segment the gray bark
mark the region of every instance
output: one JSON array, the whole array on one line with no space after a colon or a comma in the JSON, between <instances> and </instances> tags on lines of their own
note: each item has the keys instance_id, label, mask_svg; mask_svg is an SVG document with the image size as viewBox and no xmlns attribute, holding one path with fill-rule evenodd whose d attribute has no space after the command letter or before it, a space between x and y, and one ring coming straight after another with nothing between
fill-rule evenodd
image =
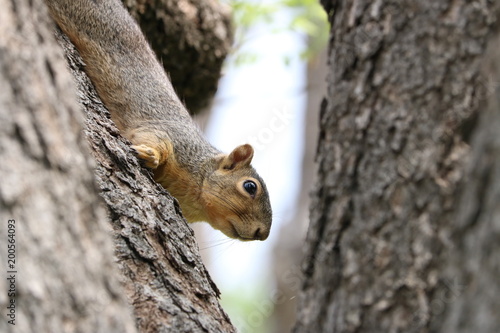
<instances>
[{"instance_id":1,"label":"gray bark","mask_svg":"<svg viewBox=\"0 0 500 333\"><path fill-rule=\"evenodd\" d=\"M135 332L135 322L122 290L114 260L105 209L98 198L93 175L93 164L88 157L87 145L82 134L83 118L74 93L74 85L65 67L65 61L53 36L53 30L43 3L39 1L0 1L0 117L0 245L0 260L2 272L0 283L0 332ZM14 245L9 253L6 245ZM13 303L16 309L7 309ZM8 252L13 261L8 262Z\"/></svg>"},{"instance_id":2,"label":"gray bark","mask_svg":"<svg viewBox=\"0 0 500 333\"><path fill-rule=\"evenodd\" d=\"M499 229L498 224L498 138L498 91L490 90L492 81L499 81L497 73L481 71L487 47L498 30L499 6L498 2L445 0L424 2L359 0L355 1L323 1L332 22L330 45L328 98L321 111L317 160L319 169L311 207L311 222L305 246L303 265L304 279L298 305L298 320L293 332L495 332L500 330L498 276ZM485 108L487 97L493 98L488 113Z\"/></svg>"},{"instance_id":3,"label":"gray bark","mask_svg":"<svg viewBox=\"0 0 500 333\"><path fill-rule=\"evenodd\" d=\"M63 36L59 36L77 87L76 91L80 104L76 103L75 90L54 40L46 11L41 0L33 0L30 7L26 1L3 2L0 17L0 31L3 37L0 43L1 84L3 92L0 96L2 173L0 200L2 207L1 245L7 237L6 220L15 219L18 224L19 272L17 302L18 323L14 328L1 319L0 330L7 326L12 332L133 332L137 327L140 332L234 332L234 328L218 302L218 292L201 261L193 234L182 217L178 204L166 191L153 181L150 173L139 165L125 140L121 137L83 71L84 65L73 47ZM90 163L84 142L86 137L96 164ZM4 310L8 301L2 291L0 304ZM96 197L95 178L104 203ZM110 249L110 237L114 239L115 258ZM82 136L82 108L85 113L85 129ZM0 279L0 290L6 290L5 279ZM2 263L6 262L4 247L0 252ZM95 179L90 171L94 167ZM126 304L125 297L133 308Z\"/></svg>"}]
</instances>

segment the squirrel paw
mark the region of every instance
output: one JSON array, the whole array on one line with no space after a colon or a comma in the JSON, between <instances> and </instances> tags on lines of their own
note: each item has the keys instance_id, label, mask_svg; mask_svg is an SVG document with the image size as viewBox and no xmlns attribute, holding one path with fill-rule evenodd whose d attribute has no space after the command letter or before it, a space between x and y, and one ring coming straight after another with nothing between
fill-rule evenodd
<instances>
[{"instance_id":1,"label":"squirrel paw","mask_svg":"<svg viewBox=\"0 0 500 333\"><path fill-rule=\"evenodd\" d=\"M155 169L158 167L159 163L160 154L159 153L156 149L150 147L143 144L139 145L132 145L131 148L135 150L137 155L136 156L143 162L144 166L151 169Z\"/></svg>"}]
</instances>

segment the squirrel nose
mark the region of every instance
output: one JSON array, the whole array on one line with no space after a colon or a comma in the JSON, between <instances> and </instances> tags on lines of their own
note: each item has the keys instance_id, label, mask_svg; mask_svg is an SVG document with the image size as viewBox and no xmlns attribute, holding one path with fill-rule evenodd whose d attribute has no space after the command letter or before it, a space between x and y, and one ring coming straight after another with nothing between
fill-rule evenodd
<instances>
[{"instance_id":1,"label":"squirrel nose","mask_svg":"<svg viewBox=\"0 0 500 333\"><path fill-rule=\"evenodd\" d=\"M254 234L254 237L252 237L256 240L260 240L262 241L266 239L267 239L268 235L269 235L269 231L265 232L262 232L260 227L258 228L257 228Z\"/></svg>"}]
</instances>

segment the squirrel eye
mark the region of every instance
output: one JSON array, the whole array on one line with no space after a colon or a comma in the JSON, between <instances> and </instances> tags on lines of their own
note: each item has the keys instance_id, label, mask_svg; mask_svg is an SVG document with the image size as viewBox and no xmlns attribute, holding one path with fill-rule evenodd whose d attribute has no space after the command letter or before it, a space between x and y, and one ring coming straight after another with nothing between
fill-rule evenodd
<instances>
[{"instance_id":1,"label":"squirrel eye","mask_svg":"<svg viewBox=\"0 0 500 333\"><path fill-rule=\"evenodd\" d=\"M252 198L256 196L255 195L257 191L257 186L254 181L248 180L243 183L243 187L245 190Z\"/></svg>"}]
</instances>

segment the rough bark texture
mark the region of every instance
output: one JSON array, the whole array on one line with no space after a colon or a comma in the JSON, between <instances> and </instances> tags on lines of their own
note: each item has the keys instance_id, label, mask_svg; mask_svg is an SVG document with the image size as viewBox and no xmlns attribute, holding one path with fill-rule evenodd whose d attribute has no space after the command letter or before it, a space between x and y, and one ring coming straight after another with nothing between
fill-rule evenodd
<instances>
[{"instance_id":1,"label":"rough bark texture","mask_svg":"<svg viewBox=\"0 0 500 333\"><path fill-rule=\"evenodd\" d=\"M53 35L53 29L42 1L0 1L0 112L0 245L0 258L2 273L0 280L0 332L32 333L39 332L135 332L135 321L122 290L114 260L105 209L98 197L93 174L93 168L82 131L83 118L74 93L74 85L67 70L65 61ZM15 245L15 261L8 265L7 256L7 245ZM14 225L15 237L8 237L8 224ZM12 312L7 308L13 299L15 307L14 318L9 316ZM16 293L8 297L9 289Z\"/></svg>"},{"instance_id":2,"label":"rough bark texture","mask_svg":"<svg viewBox=\"0 0 500 333\"><path fill-rule=\"evenodd\" d=\"M16 326L8 325L5 314L10 299L6 297L6 278L0 279L1 332L134 332L138 326L140 332L234 332L234 328L218 303L218 291L202 264L193 234L182 217L176 201L152 179L148 171L139 166L127 143L119 134L83 71L83 63L70 43L60 34L60 43L65 49L77 87L76 91L81 105L76 103L75 88L53 36L53 28L42 1L0 1L0 120L1 181L0 186L1 220L0 236L2 268L6 263L7 220L16 219L17 262ZM87 137L97 165L90 163L84 141ZM82 131L82 108L86 112L85 131ZM105 203L98 199L95 178ZM109 239L115 236L115 258Z\"/></svg>"},{"instance_id":3,"label":"rough bark texture","mask_svg":"<svg viewBox=\"0 0 500 333\"><path fill-rule=\"evenodd\" d=\"M196 113L208 107L211 102L216 91L224 59L230 52L233 40L233 34L231 22L231 13L228 7L218 1L206 0L157 0L153 1L145 0L122 0L133 16L138 22L147 38L170 77L178 95L185 103L188 110L192 113Z\"/></svg>"},{"instance_id":4,"label":"rough bark texture","mask_svg":"<svg viewBox=\"0 0 500 333\"><path fill-rule=\"evenodd\" d=\"M96 170L97 182L110 213L110 219L115 232L115 252L122 275L126 294L134 309L138 327L140 332L235 332L233 327L218 301L219 291L210 278L200 258L198 247L192 231L182 217L178 203L160 185L153 181L150 172L140 166L127 142L120 136L116 127L109 118L109 114L100 101L90 81L83 71L83 63L76 50L67 39L60 36L61 44L66 51L72 72L77 82L78 95L87 115L86 132L97 165Z\"/></svg>"},{"instance_id":5,"label":"rough bark texture","mask_svg":"<svg viewBox=\"0 0 500 333\"><path fill-rule=\"evenodd\" d=\"M500 330L498 291L498 260L493 253L498 253L498 182L498 138L494 138L498 131L498 106L484 115L478 126L477 118L485 103L492 81L499 81L499 77L488 77L480 71L488 43L498 29L499 3L482 1L344 1L323 1L331 20L329 91L321 109L320 132L317 159L319 170L311 208L311 222L305 247L304 277L295 332L495 332ZM474 168L470 175L465 171L469 157ZM471 151L469 144L475 132L477 136Z\"/></svg>"}]
</instances>

